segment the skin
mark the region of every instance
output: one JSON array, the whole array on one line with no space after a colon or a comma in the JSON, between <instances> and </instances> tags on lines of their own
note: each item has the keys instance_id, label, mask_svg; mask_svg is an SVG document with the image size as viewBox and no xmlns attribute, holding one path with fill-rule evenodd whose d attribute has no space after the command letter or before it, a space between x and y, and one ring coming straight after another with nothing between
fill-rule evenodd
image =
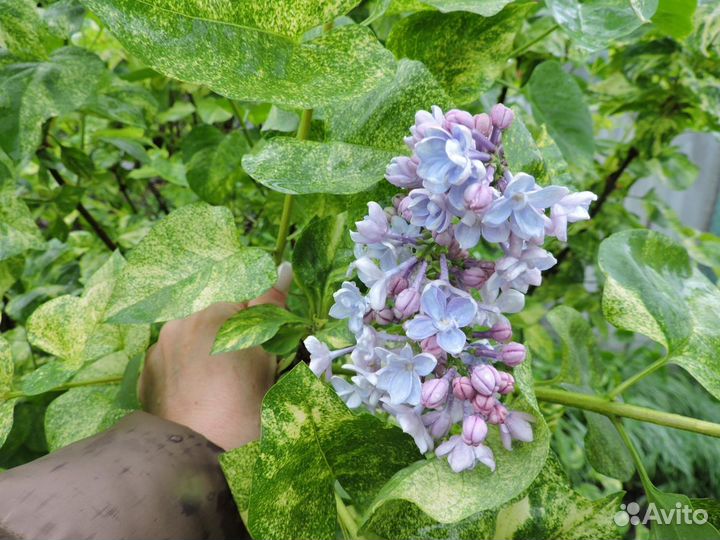
<instances>
[{"instance_id":1,"label":"skin","mask_svg":"<svg viewBox=\"0 0 720 540\"><path fill-rule=\"evenodd\" d=\"M161 330L158 341L148 352L140 382L140 397L145 409L150 413L191 428L225 450L236 448L260 437L260 415L262 398L275 380L276 359L259 347L216 355L209 354L218 331L226 320L239 311L253 305L269 303L283 306L292 280L292 272L289 264L285 263L278 268L278 283L263 296L245 304L218 303L187 318L166 323Z\"/></svg>"}]
</instances>

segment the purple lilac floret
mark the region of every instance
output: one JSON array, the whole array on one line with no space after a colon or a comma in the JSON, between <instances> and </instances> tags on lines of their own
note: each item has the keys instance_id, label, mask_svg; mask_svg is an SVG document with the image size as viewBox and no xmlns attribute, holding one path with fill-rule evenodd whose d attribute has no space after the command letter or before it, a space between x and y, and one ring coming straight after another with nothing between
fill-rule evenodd
<instances>
[{"instance_id":1,"label":"purple lilac floret","mask_svg":"<svg viewBox=\"0 0 720 540\"><path fill-rule=\"evenodd\" d=\"M317 376L327 378L350 409L364 407L374 413L389 415L416 443L422 453L434 451L457 473L481 464L495 470L495 454L484 442L494 429L508 452L514 442L532 442L534 417L526 412L507 409L503 399L515 391L514 369L526 360L526 347L512 340L513 330L507 315L521 311L528 288L541 285L542 273L558 262L542 246L547 236L567 241L567 224L589 219L589 206L597 197L592 192L572 192L564 186L540 186L530 174L510 170L504 157L502 137L515 118L512 111L499 103L488 113L473 115L456 109L444 114L438 106L418 113L406 141L412 155L395 157L388 166L386 179L402 190L387 209L370 201L368 214L350 234L355 244L355 261L350 268L347 279L335 293L330 316L346 320L357 344L333 351L313 335L304 341L310 356L310 368ZM498 245L501 257L487 261L472 254L480 243ZM353 375L332 375L334 366Z\"/></svg>"}]
</instances>

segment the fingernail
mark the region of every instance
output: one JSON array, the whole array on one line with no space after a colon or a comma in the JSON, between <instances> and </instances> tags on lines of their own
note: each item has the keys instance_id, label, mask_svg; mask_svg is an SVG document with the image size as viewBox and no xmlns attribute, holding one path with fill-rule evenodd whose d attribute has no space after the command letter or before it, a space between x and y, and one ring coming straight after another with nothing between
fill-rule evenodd
<instances>
[{"instance_id":1,"label":"fingernail","mask_svg":"<svg viewBox=\"0 0 720 540\"><path fill-rule=\"evenodd\" d=\"M285 261L279 265L278 270L278 276L277 283L275 286L275 288L282 292L286 293L289 292L293 277L292 266L290 262Z\"/></svg>"}]
</instances>

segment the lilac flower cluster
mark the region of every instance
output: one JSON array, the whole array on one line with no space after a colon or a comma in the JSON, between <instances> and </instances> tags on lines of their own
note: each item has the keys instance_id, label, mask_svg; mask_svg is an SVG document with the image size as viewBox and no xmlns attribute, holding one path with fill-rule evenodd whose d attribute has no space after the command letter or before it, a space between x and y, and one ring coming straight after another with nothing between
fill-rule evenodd
<instances>
[{"instance_id":1,"label":"lilac flower cluster","mask_svg":"<svg viewBox=\"0 0 720 540\"><path fill-rule=\"evenodd\" d=\"M346 320L357 341L353 347L332 351L314 335L305 340L313 373L327 378L350 408L366 407L373 412L390 414L415 441L421 452L445 456L454 472L471 469L479 462L494 470L494 454L485 443L490 425L496 425L505 448L511 450L512 441L533 441L532 415L507 409L502 398L514 392L515 380L511 371L526 359L525 346L512 340L513 330L506 314L521 312L528 289L541 284L541 272L553 266L557 260L541 246L548 235L566 241L567 223L589 219L588 208L596 196L591 192L571 193L563 186L539 186L531 175L509 171L503 154L502 135L515 119L512 110L498 103L488 115L452 110L445 114L437 107L419 113L405 141L413 154L394 158L387 168L386 180L407 191L397 196L391 209L370 201L368 214L351 234L357 256L347 275L357 274L364 287L346 280L335 294L330 316ZM474 257L470 252L482 242L498 245L503 255L494 261ZM333 362L343 357L338 363L349 378L332 374Z\"/></svg>"}]
</instances>

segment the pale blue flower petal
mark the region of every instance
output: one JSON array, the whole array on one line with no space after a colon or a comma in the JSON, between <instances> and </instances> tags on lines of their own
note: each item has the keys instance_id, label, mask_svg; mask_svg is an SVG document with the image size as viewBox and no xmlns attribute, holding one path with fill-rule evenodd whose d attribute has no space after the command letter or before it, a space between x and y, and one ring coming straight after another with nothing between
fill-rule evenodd
<instances>
[{"instance_id":1,"label":"pale blue flower petal","mask_svg":"<svg viewBox=\"0 0 720 540\"><path fill-rule=\"evenodd\" d=\"M425 339L433 335L437 332L432 320L426 316L420 315L405 323L406 336L413 340L418 341Z\"/></svg>"},{"instance_id":2,"label":"pale blue flower petal","mask_svg":"<svg viewBox=\"0 0 720 540\"><path fill-rule=\"evenodd\" d=\"M444 350L450 354L456 355L463 351L466 341L466 335L460 330L456 328L437 333L437 341L439 346Z\"/></svg>"}]
</instances>

